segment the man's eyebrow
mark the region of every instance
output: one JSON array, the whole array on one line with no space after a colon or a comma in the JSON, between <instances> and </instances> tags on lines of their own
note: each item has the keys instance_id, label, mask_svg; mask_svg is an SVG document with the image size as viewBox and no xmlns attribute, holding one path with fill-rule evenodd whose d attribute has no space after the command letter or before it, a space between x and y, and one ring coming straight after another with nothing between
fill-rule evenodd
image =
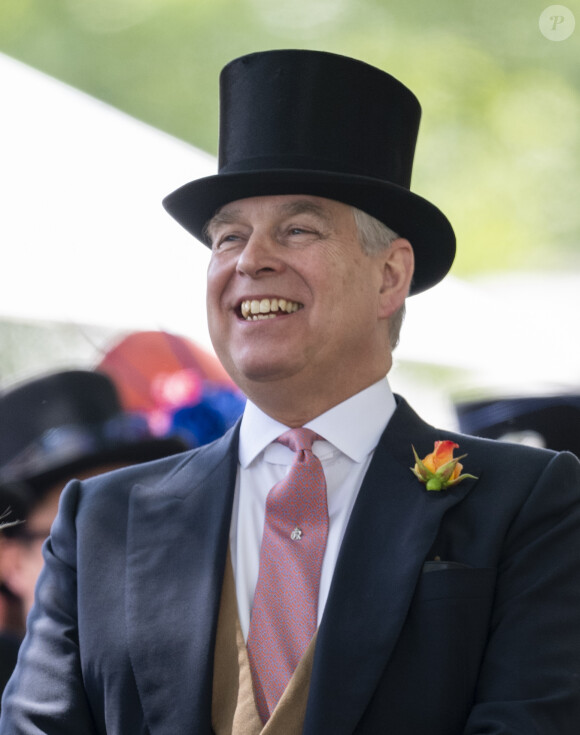
<instances>
[{"instance_id":1,"label":"man's eyebrow","mask_svg":"<svg viewBox=\"0 0 580 735\"><path fill-rule=\"evenodd\" d=\"M211 238L215 229L221 225L231 224L238 220L240 211L239 209L226 208L222 208L209 220L204 229L207 236Z\"/></svg>"},{"instance_id":2,"label":"man's eyebrow","mask_svg":"<svg viewBox=\"0 0 580 735\"><path fill-rule=\"evenodd\" d=\"M281 210L282 214L289 216L304 214L312 214L330 225L331 217L323 207L316 203L309 200L298 200L282 205Z\"/></svg>"}]
</instances>

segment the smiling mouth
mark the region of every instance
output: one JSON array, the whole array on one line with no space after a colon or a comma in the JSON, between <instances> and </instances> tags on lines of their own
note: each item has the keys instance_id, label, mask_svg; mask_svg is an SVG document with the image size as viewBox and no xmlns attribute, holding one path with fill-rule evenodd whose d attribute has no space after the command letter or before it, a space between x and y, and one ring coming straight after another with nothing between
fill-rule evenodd
<instances>
[{"instance_id":1,"label":"smiling mouth","mask_svg":"<svg viewBox=\"0 0 580 735\"><path fill-rule=\"evenodd\" d=\"M247 321L270 319L295 312L304 307L303 304L282 298L262 298L264 299L245 300L240 305L240 312L243 319Z\"/></svg>"}]
</instances>

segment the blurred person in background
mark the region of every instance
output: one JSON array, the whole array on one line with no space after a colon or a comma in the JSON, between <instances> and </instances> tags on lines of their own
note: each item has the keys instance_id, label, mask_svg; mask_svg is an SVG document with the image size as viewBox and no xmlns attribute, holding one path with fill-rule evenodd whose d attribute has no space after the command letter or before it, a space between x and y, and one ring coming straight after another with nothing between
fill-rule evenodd
<instances>
[{"instance_id":1,"label":"blurred person in background","mask_svg":"<svg viewBox=\"0 0 580 735\"><path fill-rule=\"evenodd\" d=\"M0 692L2 692L15 666L21 638L19 633L21 626L21 608L19 602L1 582L1 571L0 574ZM0 511L0 570L2 565L2 552L3 540L2 533L9 525L5 519L10 512Z\"/></svg>"},{"instance_id":2,"label":"blurred person in background","mask_svg":"<svg viewBox=\"0 0 580 735\"><path fill-rule=\"evenodd\" d=\"M558 451L570 451L580 458L580 395L576 393L555 394L549 395L519 396L499 396L491 398L457 402L455 408L458 418L460 431L478 436L524 444Z\"/></svg>"},{"instance_id":3,"label":"blurred person in background","mask_svg":"<svg viewBox=\"0 0 580 735\"><path fill-rule=\"evenodd\" d=\"M130 413L137 413L145 417L153 433L159 436L178 436L191 448L202 446L220 437L235 424L243 412L245 399L216 357L186 337L165 331L138 331L124 336L109 347L97 365L97 370L108 375L114 381L123 408Z\"/></svg>"},{"instance_id":4,"label":"blurred person in background","mask_svg":"<svg viewBox=\"0 0 580 735\"><path fill-rule=\"evenodd\" d=\"M0 527L0 594L5 612L1 640L0 683L5 683L14 665L19 644L25 632L26 618L33 604L35 586L43 565L42 548L56 515L62 490L71 478L83 479L129 465L156 459L183 451L187 447L181 440L172 437L158 438L152 435L143 418L122 411L116 388L108 376L92 371L73 370L54 373L26 381L0 394L0 507L5 525Z\"/></svg>"}]
</instances>

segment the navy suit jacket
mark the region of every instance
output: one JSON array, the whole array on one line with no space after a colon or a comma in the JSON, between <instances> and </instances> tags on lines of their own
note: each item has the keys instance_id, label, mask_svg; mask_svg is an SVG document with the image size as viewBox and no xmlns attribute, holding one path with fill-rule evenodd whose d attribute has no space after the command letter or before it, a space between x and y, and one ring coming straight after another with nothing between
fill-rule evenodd
<instances>
[{"instance_id":1,"label":"navy suit jacket","mask_svg":"<svg viewBox=\"0 0 580 735\"><path fill-rule=\"evenodd\" d=\"M456 435L425 425L400 398L398 407L378 445L357 500L341 548L318 636L303 734L308 735L533 735L577 735L580 728L580 465L574 456ZM217 614L225 564L237 463L237 429L214 443L192 452L69 485L63 494L60 511L45 549L45 562L19 663L5 694L0 731L2 735L45 733L63 735L210 735L213 661ZM411 474L412 444L423 457L438 439L455 439L466 456L465 471L477 476L440 493L430 492Z\"/></svg>"}]
</instances>

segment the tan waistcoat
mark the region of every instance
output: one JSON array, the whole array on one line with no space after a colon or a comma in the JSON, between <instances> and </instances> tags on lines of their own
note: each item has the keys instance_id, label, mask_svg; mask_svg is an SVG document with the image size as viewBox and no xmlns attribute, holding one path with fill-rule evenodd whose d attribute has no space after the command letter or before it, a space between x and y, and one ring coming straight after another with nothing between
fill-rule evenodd
<instances>
[{"instance_id":1,"label":"tan waistcoat","mask_svg":"<svg viewBox=\"0 0 580 735\"><path fill-rule=\"evenodd\" d=\"M212 707L212 727L215 735L298 735L302 733L314 654L316 635L312 640L266 725L262 725L255 703L248 655L238 617L235 584L230 556L228 551L219 615L215 650Z\"/></svg>"}]
</instances>

